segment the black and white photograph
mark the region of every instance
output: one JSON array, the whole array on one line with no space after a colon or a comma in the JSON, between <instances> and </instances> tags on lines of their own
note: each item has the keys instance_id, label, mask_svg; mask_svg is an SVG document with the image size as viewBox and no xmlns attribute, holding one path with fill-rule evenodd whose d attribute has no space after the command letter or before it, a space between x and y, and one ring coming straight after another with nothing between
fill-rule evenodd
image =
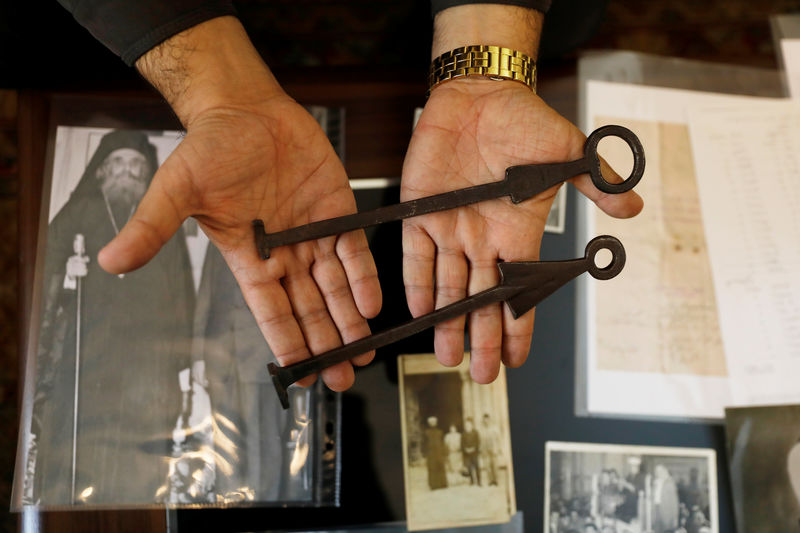
<instances>
[{"instance_id":1,"label":"black and white photograph","mask_svg":"<svg viewBox=\"0 0 800 533\"><path fill-rule=\"evenodd\" d=\"M465 354L462 364L455 367L445 367L438 363L433 354L402 355L398 358L400 385L406 506L406 513L409 530L414 530L504 523L509 521L516 511L505 373L503 367L497 380L488 386L474 383L469 374L469 354Z\"/></svg>"},{"instance_id":2,"label":"black and white photograph","mask_svg":"<svg viewBox=\"0 0 800 533\"><path fill-rule=\"evenodd\" d=\"M315 389L292 389L290 410L283 410L272 388L266 365L275 360L221 254L190 217L148 265L123 275L108 274L97 263L98 251L119 232L136 208L158 167L181 140L181 132L58 126L52 156L52 173L43 205L44 242L37 257L39 314L32 321L28 361L36 361L30 390L26 389L29 419L23 421L22 504L53 508L69 506L114 507L153 504L230 504L308 501L314 494L313 480Z\"/></svg>"},{"instance_id":3,"label":"black and white photograph","mask_svg":"<svg viewBox=\"0 0 800 533\"><path fill-rule=\"evenodd\" d=\"M740 407L727 409L725 419L730 476L737 531L741 533L782 533L800 530L800 405L777 405L773 406Z\"/></svg>"},{"instance_id":4,"label":"black and white photograph","mask_svg":"<svg viewBox=\"0 0 800 533\"><path fill-rule=\"evenodd\" d=\"M714 449L597 444L569 442L546 442L546 455L544 529L545 533L715 533L719 532L717 493L716 455Z\"/></svg>"}]
</instances>

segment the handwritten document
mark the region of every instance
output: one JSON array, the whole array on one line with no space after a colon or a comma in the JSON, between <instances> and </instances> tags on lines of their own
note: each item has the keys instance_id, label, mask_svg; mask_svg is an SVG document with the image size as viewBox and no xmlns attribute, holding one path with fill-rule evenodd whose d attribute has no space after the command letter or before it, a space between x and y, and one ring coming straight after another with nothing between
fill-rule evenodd
<instances>
[{"instance_id":1,"label":"handwritten document","mask_svg":"<svg viewBox=\"0 0 800 533\"><path fill-rule=\"evenodd\" d=\"M689 122L692 146L695 155L701 206L708 245L733 405L800 403L800 104L786 101L727 106L703 107L691 111Z\"/></svg>"},{"instance_id":2,"label":"handwritten document","mask_svg":"<svg viewBox=\"0 0 800 533\"><path fill-rule=\"evenodd\" d=\"M720 376L726 376L725 361L720 336L711 272L706 247L687 125L681 124L611 119L600 119L597 124L618 123L635 131L642 142L647 156L647 176L636 189L645 200L645 210L633 221L616 219L595 210L595 227L598 234L618 235L623 241L629 258L623 271L615 280L596 284L597 326L602 333L597 338L597 364L600 369L621 371ZM616 168L624 168L624 158L630 150L622 143L616 143L603 151L604 157Z\"/></svg>"},{"instance_id":3,"label":"handwritten document","mask_svg":"<svg viewBox=\"0 0 800 533\"><path fill-rule=\"evenodd\" d=\"M585 325L579 322L578 345L586 352L580 363L586 379L585 392L578 410L593 414L672 417L682 419L723 419L725 406L731 405L728 364L724 348L705 227L706 215L701 208L698 176L695 172L696 153L689 137L690 110L697 106L727 106L744 108L770 99L596 81L587 82L586 103L582 120L586 133L604 123L615 123L631 128L643 143L647 160L645 175L636 189L646 202L643 212L631 221L609 218L587 199L578 206L580 226L578 245L603 232L619 237L627 251L628 261L619 277L603 282L588 280L578 288L579 303L586 308ZM630 150L621 142L601 141L599 151L623 176L630 170Z\"/></svg>"}]
</instances>

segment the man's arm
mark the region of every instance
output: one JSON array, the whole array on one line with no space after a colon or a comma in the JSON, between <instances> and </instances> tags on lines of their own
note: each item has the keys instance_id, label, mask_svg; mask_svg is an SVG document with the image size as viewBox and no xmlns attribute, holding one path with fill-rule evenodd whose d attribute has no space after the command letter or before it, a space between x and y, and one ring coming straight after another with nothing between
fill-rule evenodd
<instances>
[{"instance_id":1,"label":"man's arm","mask_svg":"<svg viewBox=\"0 0 800 533\"><path fill-rule=\"evenodd\" d=\"M241 287L246 300L279 363L286 365L370 334L366 320L380 310L381 295L374 263L362 231L276 249L268 261L259 260L253 240L251 220L262 219L270 232L354 212L355 202L342 164L318 124L303 108L287 96L264 64L236 17L225 16L211 18L176 33L139 57L135 66L166 98L187 130L186 137L159 169L131 220L98 255L100 265L111 273L130 271L148 262L188 216L195 216L208 236L220 250ZM150 2L97 1L81 3L75 17L84 5L119 24L127 17L147 17ZM354 379L352 366L346 362L323 372L324 381L336 391L349 387ZM353 361L363 365L372 358L372 352Z\"/></svg>"},{"instance_id":2,"label":"man's arm","mask_svg":"<svg viewBox=\"0 0 800 533\"><path fill-rule=\"evenodd\" d=\"M538 46L545 14L540 11L515 5L481 4L466 4L448 8L436 14L434 21L434 32L431 55L433 59L445 52L465 45L481 44L502 46L520 51L535 59L538 52Z\"/></svg>"},{"instance_id":3,"label":"man's arm","mask_svg":"<svg viewBox=\"0 0 800 533\"><path fill-rule=\"evenodd\" d=\"M581 158L585 137L578 129L546 105L527 85L516 81L470 76L446 81L433 88L410 142L403 169L401 199L407 200L502 179L506 168L512 165L566 161ZM404 277L409 308L415 317L491 287L498 282L497 261L537 261L545 222L556 188L516 206L506 199L494 200L459 209L406 220L403 227ZM444 9L435 16L432 58L467 45L494 45L512 48L535 59L544 16L537 10L510 5L468 4ZM501 361L512 368L521 365L528 356L535 314L531 312L515 320L506 306L496 304L469 315L466 324L470 339L472 378L483 384L496 379ZM633 216L641 210L642 201L634 192L608 196L593 187L587 174L570 181L607 213L620 217ZM463 356L465 317L436 326L435 351L440 362L450 367L459 364ZM606 166L604 176L610 181L622 181Z\"/></svg>"}]
</instances>

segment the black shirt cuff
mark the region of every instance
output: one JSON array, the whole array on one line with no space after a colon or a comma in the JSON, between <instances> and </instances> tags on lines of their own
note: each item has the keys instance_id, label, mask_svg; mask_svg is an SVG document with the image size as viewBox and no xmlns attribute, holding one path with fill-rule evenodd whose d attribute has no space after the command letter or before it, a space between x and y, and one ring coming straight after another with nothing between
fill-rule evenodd
<instances>
[{"instance_id":1,"label":"black shirt cuff","mask_svg":"<svg viewBox=\"0 0 800 533\"><path fill-rule=\"evenodd\" d=\"M122 58L125 63L131 66L146 52L172 36L199 23L221 16L237 14L230 0L58 0L61 4L71 12L76 20L109 49Z\"/></svg>"},{"instance_id":2,"label":"black shirt cuff","mask_svg":"<svg viewBox=\"0 0 800 533\"><path fill-rule=\"evenodd\" d=\"M445 9L459 5L485 3L486 4L497 4L510 5L529 8L546 13L550 6L552 0L431 0L431 13L434 17L439 12Z\"/></svg>"}]
</instances>

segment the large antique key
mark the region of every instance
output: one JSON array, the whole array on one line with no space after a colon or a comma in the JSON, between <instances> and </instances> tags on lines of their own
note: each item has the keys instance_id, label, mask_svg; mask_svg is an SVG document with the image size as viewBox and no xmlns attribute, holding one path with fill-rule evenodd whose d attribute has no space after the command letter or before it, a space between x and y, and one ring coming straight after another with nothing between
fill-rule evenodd
<instances>
[{"instance_id":1,"label":"large antique key","mask_svg":"<svg viewBox=\"0 0 800 533\"><path fill-rule=\"evenodd\" d=\"M645 165L644 151L636 135L626 128L616 125L608 125L595 130L587 139L584 146L584 157L574 161L562 163L519 165L507 169L503 180L438 194L358 213L323 220L273 233L266 233L263 220L253 220L256 245L261 258L268 259L272 248L344 233L349 231L416 216L456 208L490 199L508 196L515 205L534 196L577 175L589 173L593 184L601 191L613 194L625 192L633 188L642 177ZM601 139L608 136L618 137L626 142L633 152L633 166L630 176L621 183L611 183L605 180L601 172L597 148Z\"/></svg>"},{"instance_id":2,"label":"large antique key","mask_svg":"<svg viewBox=\"0 0 800 533\"><path fill-rule=\"evenodd\" d=\"M317 373L324 369L374 349L382 347L422 331L439 323L471 312L492 303L505 302L515 319L523 315L556 290L586 271L596 279L605 280L615 277L623 269L626 257L624 248L618 239L611 236L601 236L593 239L586 245L584 258L570 260L543 262L499 262L500 281L496 286L389 329L344 345L308 359L283 367L270 363L268 368L281 403L285 410L289 405L287 388L298 380ZM597 265L597 253L605 249L611 252L611 261L605 266Z\"/></svg>"}]
</instances>

